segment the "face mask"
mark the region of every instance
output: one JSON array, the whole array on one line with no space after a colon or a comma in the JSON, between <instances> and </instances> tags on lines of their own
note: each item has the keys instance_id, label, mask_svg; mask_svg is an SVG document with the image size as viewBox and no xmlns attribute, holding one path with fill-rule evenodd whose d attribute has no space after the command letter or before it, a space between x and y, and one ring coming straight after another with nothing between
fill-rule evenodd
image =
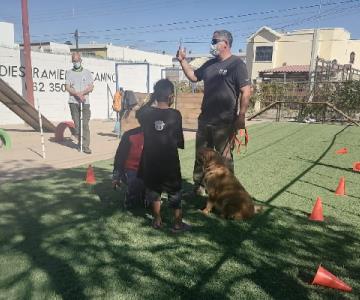
<instances>
[{"instance_id":1,"label":"face mask","mask_svg":"<svg viewBox=\"0 0 360 300\"><path fill-rule=\"evenodd\" d=\"M214 45L211 44L210 47L210 54L214 56L215 57L219 56L219 50L217 48L216 44Z\"/></svg>"},{"instance_id":2,"label":"face mask","mask_svg":"<svg viewBox=\"0 0 360 300\"><path fill-rule=\"evenodd\" d=\"M81 62L74 62L73 65L74 69L79 69L81 66Z\"/></svg>"}]
</instances>

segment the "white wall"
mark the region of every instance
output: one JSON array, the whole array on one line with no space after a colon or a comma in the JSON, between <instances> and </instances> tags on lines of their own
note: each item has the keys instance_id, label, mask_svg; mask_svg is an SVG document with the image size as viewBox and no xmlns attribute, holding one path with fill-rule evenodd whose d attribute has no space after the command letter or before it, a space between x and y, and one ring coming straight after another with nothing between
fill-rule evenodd
<instances>
[{"instance_id":1,"label":"white wall","mask_svg":"<svg viewBox=\"0 0 360 300\"><path fill-rule=\"evenodd\" d=\"M126 61L139 62L144 62L145 60L149 63L154 64L165 66L172 66L172 61L173 55L161 54L133 49L125 47L114 46L109 44L107 47L107 57L109 58Z\"/></svg>"},{"instance_id":2,"label":"white wall","mask_svg":"<svg viewBox=\"0 0 360 300\"><path fill-rule=\"evenodd\" d=\"M65 71L71 67L71 55L66 55L36 52L32 52L32 59L35 105L37 106L37 99L40 101L41 111L49 120L56 122L67 120L71 120L70 113L68 106L68 94L65 90ZM116 87L115 65L117 61L108 60L83 57L83 66L93 72L95 89L90 96L91 111L93 119L106 119L108 116L108 100L111 107L112 101L111 97L108 99L108 86L114 94ZM0 47L0 78L6 82L17 91L20 95L24 95L23 91L24 79L24 69L21 57L20 50L8 48ZM126 83L135 91L143 91L144 84L143 79L146 79L146 72L134 72L128 69L126 72ZM0 124L13 124L22 123L24 122L0 102ZM151 66L150 84L151 89L154 81L161 78L161 67ZM121 77L119 83L123 87Z\"/></svg>"},{"instance_id":3,"label":"white wall","mask_svg":"<svg viewBox=\"0 0 360 300\"><path fill-rule=\"evenodd\" d=\"M136 92L147 93L147 85L148 75L147 77L148 68L147 64L124 64L122 63L117 65L118 83L118 88L122 87L125 90L132 90ZM156 81L161 80L161 71L164 67L149 65L149 93L153 92L153 87Z\"/></svg>"},{"instance_id":4,"label":"white wall","mask_svg":"<svg viewBox=\"0 0 360 300\"><path fill-rule=\"evenodd\" d=\"M13 47L14 47L14 25L11 23L4 22L0 22L0 46Z\"/></svg>"}]
</instances>

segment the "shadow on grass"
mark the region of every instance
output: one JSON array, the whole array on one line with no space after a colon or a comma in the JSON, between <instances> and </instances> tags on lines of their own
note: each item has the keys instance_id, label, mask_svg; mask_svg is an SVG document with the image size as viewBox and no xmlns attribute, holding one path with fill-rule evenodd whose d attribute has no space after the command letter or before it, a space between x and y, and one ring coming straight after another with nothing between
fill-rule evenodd
<instances>
[{"instance_id":1,"label":"shadow on grass","mask_svg":"<svg viewBox=\"0 0 360 300\"><path fill-rule=\"evenodd\" d=\"M297 127L288 134L280 137L278 139L274 140L260 148L255 150L243 157L244 160L247 159L252 156L255 155L264 150L267 150L268 148L278 144L278 143L283 142L287 139L291 138L296 134L307 129L306 126L302 126L304 127L297 128ZM278 134L281 129L276 128ZM285 127L284 126L284 130L288 131L289 130ZM262 136L260 135L255 137L258 138Z\"/></svg>"},{"instance_id":2,"label":"shadow on grass","mask_svg":"<svg viewBox=\"0 0 360 300\"><path fill-rule=\"evenodd\" d=\"M29 174L33 173L43 175L55 170L53 167L44 163L41 167L34 168L30 165L37 160L29 159L24 159L22 160L13 160L7 161L7 164L0 164L0 183L5 182L15 182L20 180L29 179Z\"/></svg>"},{"instance_id":3,"label":"shadow on grass","mask_svg":"<svg viewBox=\"0 0 360 300\"><path fill-rule=\"evenodd\" d=\"M315 168L320 161L324 158L333 146L338 136L346 130L349 126L346 126L338 132L336 133L326 149L324 151L318 158L318 159L314 161L312 165L311 165L294 178L287 184L271 196L266 202L266 203L270 203L277 197L283 193L289 188L297 182L314 168Z\"/></svg>"},{"instance_id":4,"label":"shadow on grass","mask_svg":"<svg viewBox=\"0 0 360 300\"><path fill-rule=\"evenodd\" d=\"M335 189L330 189L320 185L316 184L315 183L304 180L298 180L301 182L317 187L319 187L330 192L333 192L335 194L336 189L337 185L337 182L336 184L334 188ZM348 193L346 193L346 196L352 198L356 199L360 199L360 197L357 197Z\"/></svg>"},{"instance_id":5,"label":"shadow on grass","mask_svg":"<svg viewBox=\"0 0 360 300\"><path fill-rule=\"evenodd\" d=\"M352 279L352 283L356 282L355 274L359 271L359 267L352 264L356 259L356 255L350 249L349 245L355 247L359 242L358 235L354 236L355 228L347 229L349 225L338 222L335 230L326 224L310 223L303 212L295 212L290 209L270 207L261 215L246 223L239 224L209 218L206 222L206 229L194 230L193 235L205 236L221 249L218 258L208 262L209 267L200 272L198 281L184 293L182 299L228 299L232 298L261 299L269 297L275 299L304 299L322 297L336 298L343 297L336 291L329 291L307 285L315 274L318 264L325 262L336 273ZM205 250L199 256L207 256L209 251ZM337 265L346 266L346 272ZM245 291L247 296L243 297Z\"/></svg>"},{"instance_id":6,"label":"shadow on grass","mask_svg":"<svg viewBox=\"0 0 360 300\"><path fill-rule=\"evenodd\" d=\"M291 299L306 299L319 292L300 283L298 278L307 278L307 282L312 277L311 272L316 272L316 263L320 264L323 260L337 268L339 272L346 273L355 283L355 276L360 270L358 265L353 265L356 256L348 248L356 248L359 243L359 237L354 226L348 232L346 223L336 222L340 230L335 230L322 224L310 224L302 211L299 215L294 214L294 210L287 210L286 216L281 216L281 227L275 216L286 209L273 207L270 203L283 193L317 165L334 144L336 139L347 127L336 133L326 149L313 164L294 178L286 185L275 193L265 202L270 207L261 215L257 216L248 229L237 236L236 243L238 247L247 242L252 241L257 244L256 251L261 253L258 258L259 260L252 263L248 260L251 255L244 256L237 254L238 248L229 247L220 258L207 271L202 274L201 279L185 295L184 299L191 298L223 297L227 290L226 287L219 295L219 290L209 288L209 284L226 262L235 257L240 261L245 261L247 266L251 266L257 270L247 277L239 276L232 280L229 289L234 282L246 278L261 287L267 296L277 299L283 299L291 295ZM339 293L331 291L321 291L322 297L327 296L331 298L343 298ZM245 298L261 298L265 295L251 294L249 289ZM228 232L214 236L218 238L228 237ZM338 267L339 262L347 267L346 272ZM272 253L272 259L265 260L266 254ZM227 245L226 241L219 240L218 244ZM304 236L303 227L308 229ZM329 255L330 249L335 251ZM277 257L277 261L269 262ZM265 231L259 232L260 227ZM295 273L290 269L297 269ZM275 223L279 225L274 228ZM289 218L289 222L284 221ZM324 229L319 231L319 227ZM256 267L260 264L260 268Z\"/></svg>"},{"instance_id":7,"label":"shadow on grass","mask_svg":"<svg viewBox=\"0 0 360 300\"><path fill-rule=\"evenodd\" d=\"M110 166L94 166L98 184L87 187L83 182L86 167L51 173L47 177L1 186L0 207L0 243L0 293L6 298L50 298L56 296L66 299L108 298L159 299L296 299L331 299L355 297L360 288L359 281L360 268L358 262L359 237L358 228L335 219L328 223L310 223L303 211L276 206L271 203L314 167L312 165L263 202L266 207L263 213L246 222L227 221L213 216L206 217L197 211L205 204L205 198L185 198L185 218L193 225L192 231L181 235L172 235L167 229L156 231L150 228L145 208L139 208L131 212L121 210L123 192L111 190ZM320 263L354 287L354 294L346 294L333 290L315 287L308 284ZM164 207L165 221L171 222L171 211ZM184 190L191 190L191 184L184 181ZM327 148L318 161L331 149Z\"/></svg>"},{"instance_id":8,"label":"shadow on grass","mask_svg":"<svg viewBox=\"0 0 360 300\"><path fill-rule=\"evenodd\" d=\"M315 164L317 166L323 166L328 167L333 169L337 169L342 171L347 172L353 173L354 172L352 168L349 167L347 168L337 166L324 163L316 162L312 160L307 159L297 156L296 158L299 160L309 162L307 163Z\"/></svg>"}]
</instances>

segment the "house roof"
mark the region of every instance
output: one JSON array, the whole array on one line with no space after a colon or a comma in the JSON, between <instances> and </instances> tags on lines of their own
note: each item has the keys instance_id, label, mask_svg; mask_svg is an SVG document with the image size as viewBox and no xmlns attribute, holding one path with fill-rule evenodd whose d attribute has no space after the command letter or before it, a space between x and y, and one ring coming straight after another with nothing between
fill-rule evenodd
<instances>
[{"instance_id":1,"label":"house roof","mask_svg":"<svg viewBox=\"0 0 360 300\"><path fill-rule=\"evenodd\" d=\"M259 72L262 73L308 73L310 69L310 65L288 65L284 66L271 69L267 69Z\"/></svg>"},{"instance_id":2,"label":"house roof","mask_svg":"<svg viewBox=\"0 0 360 300\"><path fill-rule=\"evenodd\" d=\"M79 49L106 49L111 45L109 44L102 44L92 43L90 44L79 44ZM70 49L72 50L76 49L76 46L74 45L70 45Z\"/></svg>"},{"instance_id":3,"label":"house roof","mask_svg":"<svg viewBox=\"0 0 360 300\"><path fill-rule=\"evenodd\" d=\"M263 26L261 27L246 40L249 42L257 35L263 30L265 30L276 36L280 38L282 35L282 34L274 30L269 27L265 26Z\"/></svg>"}]
</instances>

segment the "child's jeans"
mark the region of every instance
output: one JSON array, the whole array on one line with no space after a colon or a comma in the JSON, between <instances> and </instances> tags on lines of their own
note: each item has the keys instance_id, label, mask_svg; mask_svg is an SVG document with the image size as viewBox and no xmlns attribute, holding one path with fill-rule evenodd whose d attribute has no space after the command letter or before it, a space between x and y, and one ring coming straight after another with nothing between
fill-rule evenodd
<instances>
[{"instance_id":1,"label":"child's jeans","mask_svg":"<svg viewBox=\"0 0 360 300\"><path fill-rule=\"evenodd\" d=\"M145 191L143 180L137 177L137 171L133 170L125 170L125 174L124 178L121 178L122 182L124 182L127 186L126 196L125 201L125 206L126 208L130 208L134 206L139 203L143 203Z\"/></svg>"}]
</instances>

